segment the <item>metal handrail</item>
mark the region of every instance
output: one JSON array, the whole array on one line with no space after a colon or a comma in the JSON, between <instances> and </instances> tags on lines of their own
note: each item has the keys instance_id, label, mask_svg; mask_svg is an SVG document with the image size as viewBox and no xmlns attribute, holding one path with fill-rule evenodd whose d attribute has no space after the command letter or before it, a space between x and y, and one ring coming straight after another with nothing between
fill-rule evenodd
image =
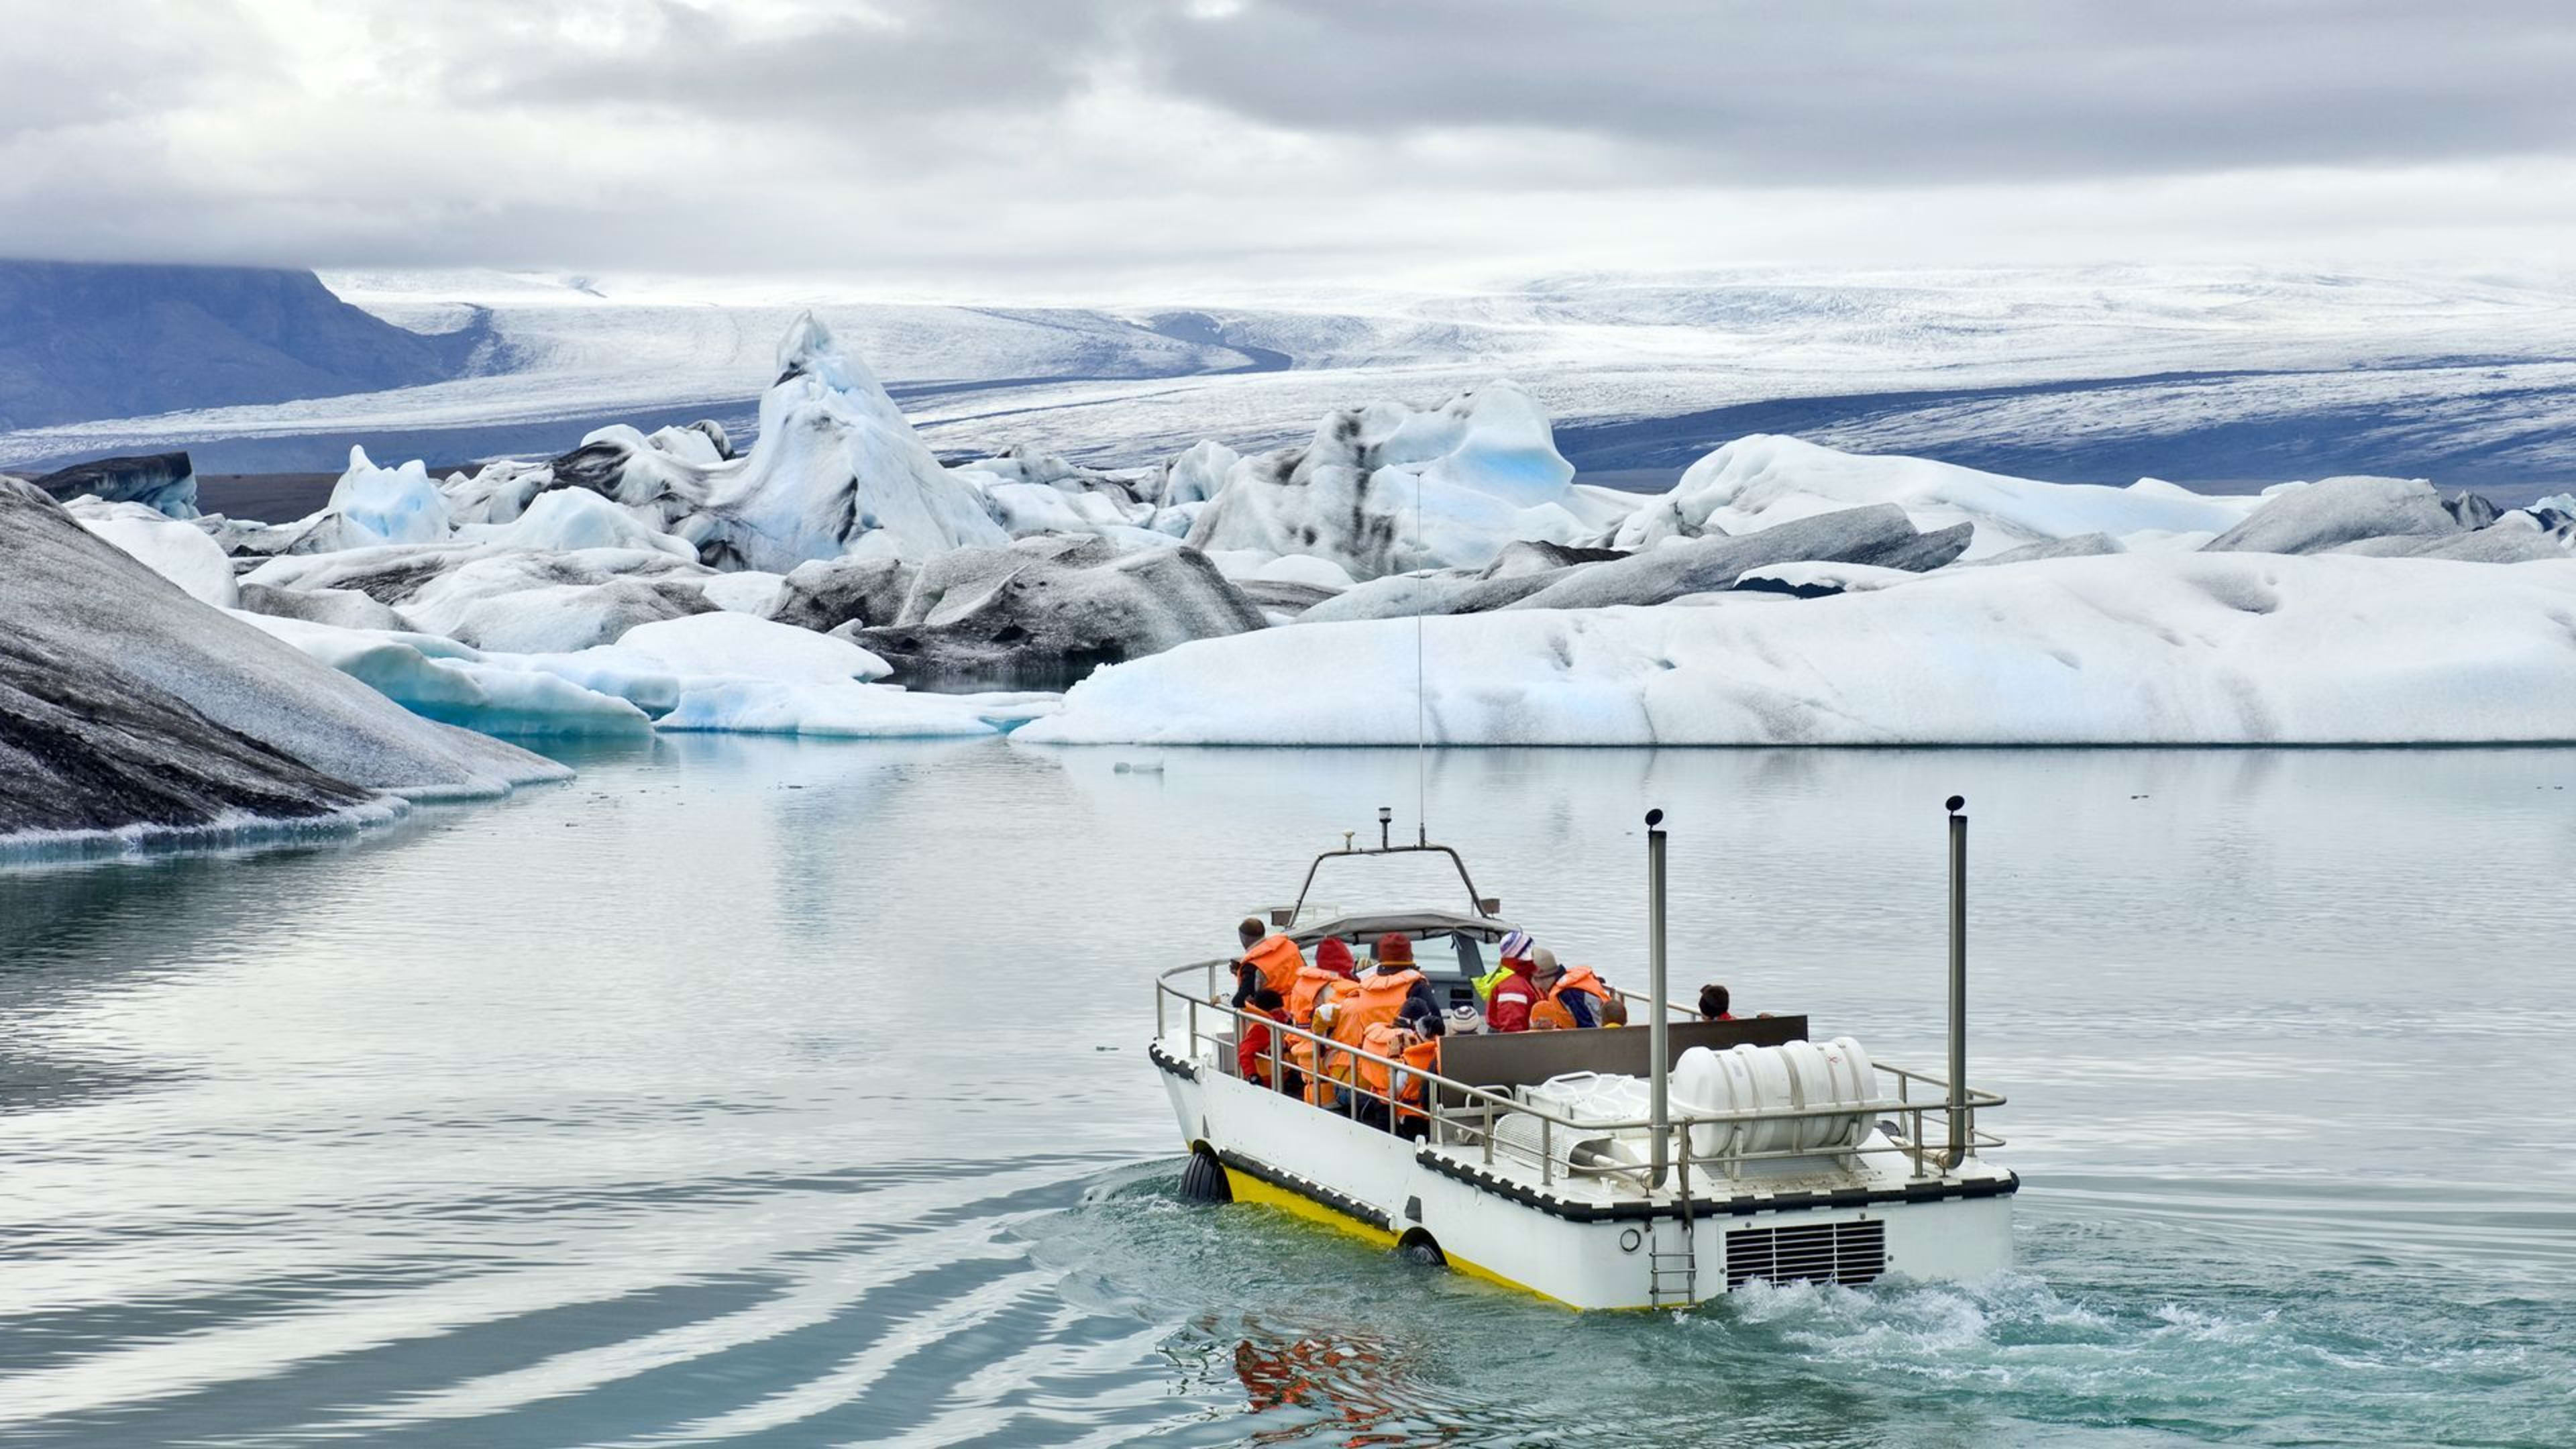
<instances>
[{"instance_id":1,"label":"metal handrail","mask_svg":"<svg viewBox=\"0 0 2576 1449\"><path fill-rule=\"evenodd\" d=\"M1654 1128L1650 1118L1584 1124L1492 1089L1460 1081L1275 1018L1254 1015L1230 1004L1212 990L1205 1001L1174 986L1172 977L1204 969L1213 988L1215 968L1227 962L1216 960L1166 970L1157 980L1157 1036L1168 1034L1165 995L1185 1001L1193 1056L1201 1039L1197 1013L1204 1006L1237 1023L1253 1021L1271 1030L1269 1083L1276 1091L1284 1078L1285 1036L1314 1043L1317 1074L1334 1083L1355 1119L1361 1099L1387 1103L1391 1123L1398 1112L1416 1112L1430 1122L1435 1136L1443 1126L1480 1140L1486 1163L1492 1162L1496 1119L1503 1114L1531 1116L1541 1121L1540 1180L1552 1185L1555 1168L1552 1138L1557 1129L1592 1137ZM1923 1129L1925 1116L1950 1116L1949 1082L1926 1072L1874 1061L1873 1068L1894 1076L1899 1096L1837 1106L1736 1109L1713 1112L1693 1110L1671 1122L1681 1145L1679 1181L1686 1182L1691 1163L1720 1166L1731 1178L1745 1162L1825 1155L1814 1149L1735 1150L1703 1157L1691 1153L1688 1127L1736 1122L1786 1122L1891 1112L1911 1118L1905 1144L1830 1149L1831 1155L1905 1154L1913 1159L1915 1177L1928 1176L1936 1161L1944 1170L1957 1165L1946 1142L1937 1148L1927 1143ZM1976 1129L1975 1112L2007 1104L2005 1095L1972 1087L1965 1088L1964 1157L1973 1157L1978 1149L2004 1146L2004 1138ZM1362 1088L1356 1079L1359 1060L1387 1067L1390 1092L1383 1094ZM1397 1073L1426 1085L1421 1105L1407 1105L1391 1090ZM1347 1079L1324 1074L1327 1056L1354 1062ZM1444 1106L1439 1088L1452 1089L1481 1114ZM1914 1082L1940 1089L1941 1097L1920 1101L1910 1094ZM1461 1116L1484 1118L1482 1131L1459 1121Z\"/></svg>"}]
</instances>

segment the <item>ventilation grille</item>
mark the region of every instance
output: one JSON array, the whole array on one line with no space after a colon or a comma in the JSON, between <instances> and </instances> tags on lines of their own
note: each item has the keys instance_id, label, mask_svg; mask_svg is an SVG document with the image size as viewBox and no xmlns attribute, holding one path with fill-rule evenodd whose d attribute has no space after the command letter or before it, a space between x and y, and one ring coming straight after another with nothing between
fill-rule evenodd
<instances>
[{"instance_id":1,"label":"ventilation grille","mask_svg":"<svg viewBox=\"0 0 2576 1449\"><path fill-rule=\"evenodd\" d=\"M1753 1279L1786 1282L1810 1281L1855 1285L1873 1282L1885 1271L1884 1221L1826 1223L1731 1231L1726 1238L1727 1287L1732 1290Z\"/></svg>"}]
</instances>

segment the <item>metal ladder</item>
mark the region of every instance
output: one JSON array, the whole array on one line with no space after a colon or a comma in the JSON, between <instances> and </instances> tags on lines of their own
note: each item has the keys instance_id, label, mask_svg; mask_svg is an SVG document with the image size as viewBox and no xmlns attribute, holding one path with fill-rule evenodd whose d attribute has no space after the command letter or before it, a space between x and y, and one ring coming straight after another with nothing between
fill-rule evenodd
<instances>
[{"instance_id":1,"label":"metal ladder","mask_svg":"<svg viewBox=\"0 0 2576 1449\"><path fill-rule=\"evenodd\" d=\"M1677 1221L1682 1236L1679 1251L1666 1251L1658 1221L1648 1223L1647 1245L1650 1257L1650 1307L1688 1307L1697 1303L1696 1282L1696 1234L1688 1181L1687 1160L1680 1165Z\"/></svg>"}]
</instances>

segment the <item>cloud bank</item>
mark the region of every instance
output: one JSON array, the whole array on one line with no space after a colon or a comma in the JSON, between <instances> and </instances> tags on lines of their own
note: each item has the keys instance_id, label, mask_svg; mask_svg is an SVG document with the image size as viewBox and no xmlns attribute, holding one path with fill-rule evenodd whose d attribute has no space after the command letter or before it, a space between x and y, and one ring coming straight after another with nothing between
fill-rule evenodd
<instances>
[{"instance_id":1,"label":"cloud bank","mask_svg":"<svg viewBox=\"0 0 2576 1449\"><path fill-rule=\"evenodd\" d=\"M1614 6L1535 0L562 0L89 0L77 6L10 0L0 70L0 253L76 258L832 274L927 290L1141 293L1315 279L1416 283L1532 269L1709 266L1808 260L1893 265L2162 259L2564 267L2576 192L2576 9L2538 2L2438 8L2390 0L1796 5L1633 0Z\"/></svg>"}]
</instances>

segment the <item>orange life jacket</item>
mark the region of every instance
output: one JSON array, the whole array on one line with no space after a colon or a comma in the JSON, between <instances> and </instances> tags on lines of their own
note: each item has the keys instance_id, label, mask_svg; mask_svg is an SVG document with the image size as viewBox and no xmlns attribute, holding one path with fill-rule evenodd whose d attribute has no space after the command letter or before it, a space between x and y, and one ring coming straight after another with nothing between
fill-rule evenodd
<instances>
[{"instance_id":1,"label":"orange life jacket","mask_svg":"<svg viewBox=\"0 0 2576 1449\"><path fill-rule=\"evenodd\" d=\"M1414 983L1422 979L1418 970L1404 968L1391 971L1383 970L1356 983L1356 992L1336 992L1336 1019L1328 1035L1334 1042L1365 1049L1365 1039L1371 1027L1394 1024ZM1346 1054L1335 1054L1327 1064L1327 1073L1339 1080L1349 1080L1353 1059Z\"/></svg>"},{"instance_id":2,"label":"orange life jacket","mask_svg":"<svg viewBox=\"0 0 2576 1449\"><path fill-rule=\"evenodd\" d=\"M1320 998L1326 988L1336 983L1345 983L1351 979L1317 965L1301 965L1296 972L1290 987L1284 992L1287 1020L1299 1026L1310 1026Z\"/></svg>"},{"instance_id":3,"label":"orange life jacket","mask_svg":"<svg viewBox=\"0 0 2576 1449\"><path fill-rule=\"evenodd\" d=\"M1403 1031L1390 1023L1371 1026L1360 1044L1361 1050L1377 1057L1390 1058L1402 1064L1393 1071L1398 1080L1391 1091L1396 1102L1419 1104L1424 1098L1424 1084L1417 1071L1437 1071L1438 1039L1419 1040L1399 1046ZM1377 1061L1359 1060L1356 1073L1358 1085L1371 1096L1382 1101L1390 1095L1390 1067Z\"/></svg>"},{"instance_id":4,"label":"orange life jacket","mask_svg":"<svg viewBox=\"0 0 2576 1449\"><path fill-rule=\"evenodd\" d=\"M1300 966L1287 1002L1287 1020L1295 1026L1312 1029L1318 1008L1328 1001L1344 998L1353 985L1352 979L1313 965ZM1314 1074L1315 1043L1302 1035L1288 1038L1288 1059L1295 1068L1310 1077Z\"/></svg>"},{"instance_id":5,"label":"orange life jacket","mask_svg":"<svg viewBox=\"0 0 2576 1449\"><path fill-rule=\"evenodd\" d=\"M1264 985L1286 998L1294 987L1306 963L1301 952L1292 939L1284 935L1273 934L1257 942L1241 959L1258 970Z\"/></svg>"},{"instance_id":6,"label":"orange life jacket","mask_svg":"<svg viewBox=\"0 0 2576 1449\"><path fill-rule=\"evenodd\" d=\"M1433 1038L1418 1041L1401 1052L1400 1057L1410 1070L1401 1075L1397 1091L1399 1117L1425 1117L1419 1106L1425 1100L1425 1083L1420 1073L1437 1073L1439 1068L1440 1040Z\"/></svg>"},{"instance_id":7,"label":"orange life jacket","mask_svg":"<svg viewBox=\"0 0 2576 1449\"><path fill-rule=\"evenodd\" d=\"M1572 1030L1577 1025L1570 1010L1552 993L1532 1006L1529 1022L1531 1030Z\"/></svg>"},{"instance_id":8,"label":"orange life jacket","mask_svg":"<svg viewBox=\"0 0 2576 1449\"><path fill-rule=\"evenodd\" d=\"M1570 991L1592 996L1597 1002L1605 1004L1611 999L1611 993L1589 966L1574 966L1564 971L1557 985L1550 994L1551 998L1561 1002L1565 993Z\"/></svg>"},{"instance_id":9,"label":"orange life jacket","mask_svg":"<svg viewBox=\"0 0 2576 1449\"><path fill-rule=\"evenodd\" d=\"M1381 1061L1362 1059L1357 1062L1356 1078L1359 1086L1366 1095L1375 1100L1384 1101L1390 1097L1390 1068ZM1399 1054L1399 1029L1390 1024L1381 1023L1368 1028L1360 1044L1361 1049L1375 1057L1396 1058Z\"/></svg>"}]
</instances>

